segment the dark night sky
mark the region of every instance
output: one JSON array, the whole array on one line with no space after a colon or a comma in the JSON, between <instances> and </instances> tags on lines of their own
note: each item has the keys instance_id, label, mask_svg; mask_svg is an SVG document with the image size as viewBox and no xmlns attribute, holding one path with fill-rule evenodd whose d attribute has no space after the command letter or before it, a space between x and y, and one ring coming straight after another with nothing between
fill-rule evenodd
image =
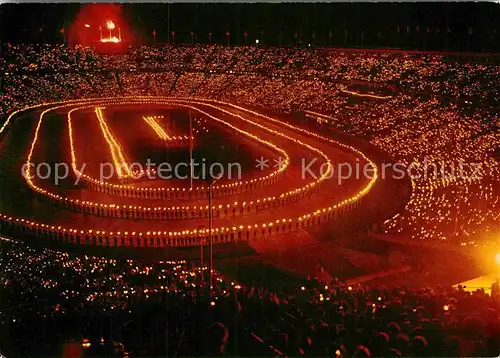
<instances>
[{"instance_id":1,"label":"dark night sky","mask_svg":"<svg viewBox=\"0 0 500 358\"><path fill-rule=\"evenodd\" d=\"M248 41L254 41L263 31L265 44L288 45L300 40L304 43L358 46L398 46L439 48L446 46L452 48L467 48L478 50L497 48L496 26L500 32L500 5L492 3L362 3L242 4L122 4L123 18L142 41L151 41L151 31L156 28L158 42L168 42L168 29L176 31L176 42L191 42L190 31L195 32L198 42L208 42L208 31L213 32L212 41L216 43L226 43L225 32L231 30L231 43L244 43L243 32L248 31ZM62 42L59 29L70 24L81 10L81 4L2 4L0 8L0 37L2 41L19 42ZM410 26L410 34L406 35L406 26ZM445 41L446 28L451 29ZM396 31L399 25L400 29L399 38Z\"/></svg>"}]
</instances>

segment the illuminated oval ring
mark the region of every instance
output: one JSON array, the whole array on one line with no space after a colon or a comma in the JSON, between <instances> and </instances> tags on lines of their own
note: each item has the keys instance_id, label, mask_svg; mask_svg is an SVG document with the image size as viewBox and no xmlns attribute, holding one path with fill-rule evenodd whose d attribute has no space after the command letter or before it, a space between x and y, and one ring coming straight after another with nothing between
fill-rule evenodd
<instances>
[{"instance_id":1,"label":"illuminated oval ring","mask_svg":"<svg viewBox=\"0 0 500 358\"><path fill-rule=\"evenodd\" d=\"M127 191L127 196L145 199L174 199L191 198L206 199L208 195L208 186L199 186L192 189L188 188L138 188L131 185L121 184L114 184L101 181L83 174L82 178L91 185L93 189L105 192L114 195L121 195L122 191ZM242 180L227 184L214 185L212 188L212 196L230 195L252 190L261 187L267 186L281 179L284 171L288 168L289 163L289 159L287 154L278 150L287 158L283 166L272 172L266 175L249 180ZM124 97L126 98L114 100L114 104L133 103L133 101L153 103L158 104L178 104L171 102L171 98L165 97L150 97L146 98L136 97ZM68 114L69 121L71 110ZM73 166L74 171L76 166Z\"/></svg>"},{"instance_id":2,"label":"illuminated oval ring","mask_svg":"<svg viewBox=\"0 0 500 358\"><path fill-rule=\"evenodd\" d=\"M46 238L76 244L92 244L113 246L117 245L136 246L171 247L189 246L198 245L207 239L208 229L194 230L185 230L173 232L113 232L86 230L88 231L67 228L35 222L21 218L16 218L2 214L0 220L4 232L15 234L19 233L37 238ZM369 192L378 179L378 170L374 163L363 153L354 147L322 136L316 133L305 130L235 105L225 104L235 108L255 114L272 121L337 145L361 156L373 166L374 174L369 183L353 196L340 202L318 209L293 220L284 218L273 222L262 222L258 224L228 228L222 227L213 229L212 234L216 237L215 242L232 242L242 240L248 240L252 238L264 238L270 235L278 234L318 224L324 220L333 218L345 211L355 208ZM0 129L1 134L15 115L29 108L29 107L11 114L5 124ZM41 108L48 104L41 104L30 108ZM202 100L213 103L224 103L218 101Z\"/></svg>"},{"instance_id":3,"label":"illuminated oval ring","mask_svg":"<svg viewBox=\"0 0 500 358\"><path fill-rule=\"evenodd\" d=\"M208 194L208 186L199 186L192 189L188 188L138 188L130 185L116 184L101 181L79 172L76 163L76 158L72 156L72 162L73 170L87 183L95 190L103 191L109 194L122 196L123 190L127 193L125 196L143 199L183 199L187 198L206 199ZM249 180L240 180L229 184L215 185L212 188L212 196L230 195L250 191L257 188L267 186L282 178L283 173L289 167L289 157L287 153L280 148L267 141L260 140L258 137L250 136L251 138L269 146L280 153L285 157L284 165L276 170L266 175ZM169 101L162 100L161 97L155 97L158 99L147 103L162 104L180 104ZM135 103L126 98L113 103L114 105ZM68 113L68 122L71 123L71 114L72 112L85 107L71 109ZM205 113L207 115L218 121L225 123L225 122ZM239 129L227 123L225 124L239 131ZM70 135L71 143L73 137ZM248 136L248 132L243 134Z\"/></svg>"},{"instance_id":4,"label":"illuminated oval ring","mask_svg":"<svg viewBox=\"0 0 500 358\"><path fill-rule=\"evenodd\" d=\"M177 206L171 207L147 207L127 205L105 204L88 201L81 201L67 198L38 187L31 180L30 170L31 166L28 166L27 174L25 178L29 186L38 194L53 200L53 202L60 205L64 208L83 213L116 218L141 219L150 219L154 220L163 219L190 219L208 217L208 206L204 207ZM253 201L241 203L239 207L229 205L225 206L214 206L215 213L215 217L222 217L249 214L273 208L299 200L309 193L317 188L317 184L321 183L329 174L330 166L327 171L319 179L300 188L293 189L281 194L277 197L270 197ZM71 112L84 107L77 107L68 112L71 149L74 170L76 171L75 157L73 148L71 118ZM321 155L329 162L328 158L325 154L313 147L306 144L301 144ZM27 162L30 162L31 157L37 137L38 130L37 130ZM54 109L47 109L40 115L39 124L43 121L44 115ZM255 136L251 135L255 140L262 140ZM284 155L288 156L285 151L280 149ZM259 125L263 129L270 131L269 129ZM207 113L200 111L205 115L212 116ZM193 107L188 107L195 110L200 110ZM122 104L132 102L120 102ZM293 138L285 136L292 140ZM80 176L84 173L78 173ZM55 108L62 108L63 106Z\"/></svg>"}]
</instances>

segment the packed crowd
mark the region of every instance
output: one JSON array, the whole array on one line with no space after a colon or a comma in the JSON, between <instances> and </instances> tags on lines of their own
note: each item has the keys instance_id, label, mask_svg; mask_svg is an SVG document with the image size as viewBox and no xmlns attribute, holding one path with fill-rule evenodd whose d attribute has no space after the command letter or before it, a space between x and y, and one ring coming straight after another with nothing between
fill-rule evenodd
<instances>
[{"instance_id":1,"label":"packed crowd","mask_svg":"<svg viewBox=\"0 0 500 358\"><path fill-rule=\"evenodd\" d=\"M0 103L0 116L4 118L12 111L30 104L66 99L131 95L173 96L178 97L193 96L217 99L279 112L312 111L326 115L328 130L340 131L364 138L391 155L393 160L413 170L412 197L404 210L382 224L383 233L401 235L418 239L446 240L468 245L493 239L498 231L500 196L498 192L500 176L497 150L500 137L498 130L500 119L492 107L464 107L455 101L448 102L442 98L424 99L399 91L381 99L365 98L346 93L347 84L333 79L360 80L383 83L399 83L416 91L431 91L455 97L460 93L479 97L488 102L489 96L496 97L496 65L449 63L440 56L406 56L399 54L340 53L332 50L247 47L195 46L140 47L132 49L125 55L101 55L89 48L79 47L71 50L67 47L43 45L38 47L7 45L2 58L2 71L7 74ZM459 176L455 173L462 162L470 166ZM442 92L436 85L447 87L452 92ZM433 169L437 165L436 175L428 175Z\"/></svg>"},{"instance_id":2,"label":"packed crowd","mask_svg":"<svg viewBox=\"0 0 500 358\"><path fill-rule=\"evenodd\" d=\"M220 329L218 322L222 320L227 330L232 319L231 312L219 311L218 306L228 307L235 291L240 287L225 281L216 273L216 287L211 301L206 286L201 285L202 279L208 282L207 269L188 265L184 262L162 262L154 264L141 263L130 260L117 260L88 256L77 256L46 249L35 249L19 243L3 240L0 250L0 263L1 303L0 318L2 325L0 352L7 356L60 356L63 350L65 356L74 356L68 350L83 350L90 355L135 356L180 356L213 355L218 353L218 347L214 344ZM237 337L241 346L231 347L231 355L236 354L238 349L257 343L254 338L242 326L234 328L243 330ZM253 349L253 355L260 355L259 350Z\"/></svg>"},{"instance_id":3,"label":"packed crowd","mask_svg":"<svg viewBox=\"0 0 500 358\"><path fill-rule=\"evenodd\" d=\"M3 75L0 97L0 118L5 119L8 113L31 104L67 99L137 95L207 97L281 112L308 111L322 114L321 130L343 132L363 138L390 154L394 161L414 168L412 197L404 210L382 224L382 233L429 240L445 240L470 245L492 241L499 230L500 169L498 152L500 119L494 109L483 107L464 109L457 102L445 103L442 98L427 101L399 90L384 100L345 94L346 81L367 81L383 84L395 84L404 90L435 93L442 96L475 98L483 103L494 104L498 96L497 66L448 62L444 56L352 53L318 49L204 46L141 47L132 49L125 55L101 55L88 48L6 45L0 58L0 71ZM56 355L61 349L135 356L249 355L256 356L496 356L500 353L500 307L496 289L491 296L481 291L471 294L459 288L426 289L348 286L336 281L331 283L304 282L304 286L276 290L230 281L217 272L212 299L207 288L207 270L185 262L148 264L132 261L80 256L3 241L0 247L0 316L1 326L0 353L9 356ZM480 164L478 171L466 171L466 176L436 175L423 176L427 164L446 164L444 174L462 162Z\"/></svg>"},{"instance_id":4,"label":"packed crowd","mask_svg":"<svg viewBox=\"0 0 500 358\"><path fill-rule=\"evenodd\" d=\"M7 356L61 355L66 356L197 356L419 356L497 356L500 352L500 310L497 286L490 295L481 290L470 294L461 288L424 288L348 286L336 279L328 283L310 280L297 287L283 286L279 290L231 281L216 271L211 298L208 291L207 270L185 262L169 262L147 263L130 260L118 260L71 254L30 247L20 243L3 240L0 247L0 280L2 299L0 352ZM201 272L205 273L203 286Z\"/></svg>"},{"instance_id":5,"label":"packed crowd","mask_svg":"<svg viewBox=\"0 0 500 358\"><path fill-rule=\"evenodd\" d=\"M6 43L0 57L0 73L4 73L7 77L51 73L84 73L90 71L117 70L124 71L171 71L237 74L261 74L293 77L294 78L320 78L324 80L363 81L386 85L395 85L403 90L421 93L430 93L451 98L459 98L496 105L498 98L498 76L500 68L495 62L474 63L459 61L446 55L426 54L413 54L382 52L355 52L318 48L309 48L241 46L230 47L217 45L138 46L129 48L125 54L113 55L98 53L90 47L77 46L72 49L62 45L13 45ZM74 83L71 78L64 81Z\"/></svg>"}]
</instances>

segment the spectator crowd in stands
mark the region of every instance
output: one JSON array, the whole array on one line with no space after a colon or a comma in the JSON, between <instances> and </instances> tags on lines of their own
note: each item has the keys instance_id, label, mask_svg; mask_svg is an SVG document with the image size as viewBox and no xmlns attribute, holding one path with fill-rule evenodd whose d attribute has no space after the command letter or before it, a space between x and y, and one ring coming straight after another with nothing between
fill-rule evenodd
<instances>
[{"instance_id":1,"label":"spectator crowd in stands","mask_svg":"<svg viewBox=\"0 0 500 358\"><path fill-rule=\"evenodd\" d=\"M500 351L500 301L497 291L490 295L481 290L471 293L459 288L431 288L348 286L337 280L330 283L307 281L301 286L276 292L269 289L230 281L217 272L211 298L207 285L207 270L184 262L160 262L147 264L130 260L117 260L63 253L46 249L36 249L21 243L2 241L0 249L2 306L0 318L3 327L0 348L5 355L55 355L74 349L84 353L117 356L172 356L206 355L211 356L410 356L497 356ZM205 273L203 285L201 272Z\"/></svg>"},{"instance_id":2,"label":"spectator crowd in stands","mask_svg":"<svg viewBox=\"0 0 500 358\"><path fill-rule=\"evenodd\" d=\"M393 159L414 171L412 197L405 210L384 223L381 228L384 233L402 235L418 239L447 240L466 245L476 245L479 237L491 237L498 229L499 209L499 166L497 153L500 120L495 109L498 88L496 75L500 65L451 62L443 55L421 55L398 53L341 52L333 50L319 49L207 46L146 46L131 48L124 54L106 55L97 53L91 48L44 45L34 46L6 44L0 64L5 75L4 88L0 103L0 117L5 118L11 111L36 103L81 98L143 95L184 97L191 96L215 99L285 113L311 110L329 117L327 128L364 138L391 155ZM344 92L352 80L358 86L364 81L372 86L397 84L392 95L377 99L356 96ZM462 176L450 175L451 168L457 168L461 163L477 164L478 170L471 169ZM446 100L447 96L485 104L481 106L463 107L463 103ZM429 163L437 166L438 175L423 176ZM407 90L428 93L426 98L415 96Z\"/></svg>"},{"instance_id":3,"label":"spectator crowd in stands","mask_svg":"<svg viewBox=\"0 0 500 358\"><path fill-rule=\"evenodd\" d=\"M343 132L366 139L421 175L427 161L457 165L462 162L481 164L479 171L468 177L440 176L414 177L412 195L405 209L381 225L384 234L403 235L414 239L445 240L464 245L483 244L491 233L498 232L500 175L497 149L500 138L497 107L500 65L451 62L446 56L353 52L317 49L205 46L136 47L121 55L100 55L90 48L43 45L37 46L4 44L0 65L3 78L0 95L0 119L4 120L15 110L39 103L80 98L143 95L210 98L284 113L311 110L329 118L322 130ZM497 294L469 293L459 288L350 287L338 282L323 284L311 281L293 290L280 292L229 281L218 273L212 299L201 280L203 269L187 263L158 263L154 264L80 256L34 248L15 242L2 242L0 249L0 318L3 329L0 350L5 356L56 355L63 349L105 349L123 357L126 352L139 356L245 355L260 356L496 356L500 354L500 301ZM343 92L352 80L393 88L392 95L384 99L363 98ZM468 109L445 97L481 104ZM425 93L427 99L412 94Z\"/></svg>"}]
</instances>

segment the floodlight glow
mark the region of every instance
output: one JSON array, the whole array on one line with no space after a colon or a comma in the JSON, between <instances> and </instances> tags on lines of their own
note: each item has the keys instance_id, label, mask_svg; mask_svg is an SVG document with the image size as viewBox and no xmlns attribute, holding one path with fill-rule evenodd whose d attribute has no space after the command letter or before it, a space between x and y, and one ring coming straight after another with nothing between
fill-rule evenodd
<instances>
[{"instance_id":1,"label":"floodlight glow","mask_svg":"<svg viewBox=\"0 0 500 358\"><path fill-rule=\"evenodd\" d=\"M114 36L113 37L107 38L105 38L101 39L101 42L106 43L118 43L122 41L118 38Z\"/></svg>"}]
</instances>

